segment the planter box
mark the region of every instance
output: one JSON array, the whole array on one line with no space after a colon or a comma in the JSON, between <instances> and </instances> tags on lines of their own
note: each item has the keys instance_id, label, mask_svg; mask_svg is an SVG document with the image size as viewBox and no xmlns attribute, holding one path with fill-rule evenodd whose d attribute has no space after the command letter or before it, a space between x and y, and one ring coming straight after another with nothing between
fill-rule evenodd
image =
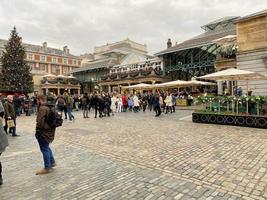
<instances>
[{"instance_id":1,"label":"planter box","mask_svg":"<svg viewBox=\"0 0 267 200\"><path fill-rule=\"evenodd\" d=\"M233 115L219 114L213 113L215 114L209 113L199 113L195 112L193 113L192 114L192 121L196 123L206 123L213 124L230 125L247 127L262 128L267 129L267 117L263 116L255 116Z\"/></svg>"},{"instance_id":2,"label":"planter box","mask_svg":"<svg viewBox=\"0 0 267 200\"><path fill-rule=\"evenodd\" d=\"M176 105L179 106L188 106L188 104L187 99L176 99Z\"/></svg>"}]
</instances>

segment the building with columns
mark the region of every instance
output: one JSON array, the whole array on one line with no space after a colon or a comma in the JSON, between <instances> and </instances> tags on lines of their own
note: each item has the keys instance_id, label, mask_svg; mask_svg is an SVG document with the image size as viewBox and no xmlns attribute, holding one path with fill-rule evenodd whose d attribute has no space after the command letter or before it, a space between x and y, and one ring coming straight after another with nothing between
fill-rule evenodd
<instances>
[{"instance_id":1,"label":"building with columns","mask_svg":"<svg viewBox=\"0 0 267 200\"><path fill-rule=\"evenodd\" d=\"M25 59L31 68L31 73L33 74L34 88L34 92L42 93L46 93L47 91L52 92L56 94L62 93L62 91L67 90L71 93L79 93L80 89L79 83L72 77L68 78L66 75L71 73L75 68L80 68L81 64L81 59L77 56L71 55L68 47L64 45L63 50L49 47L45 41L42 45L37 45L22 43L25 48L26 55ZM0 39L0 54L4 50L4 46L8 41Z\"/></svg>"},{"instance_id":2,"label":"building with columns","mask_svg":"<svg viewBox=\"0 0 267 200\"><path fill-rule=\"evenodd\" d=\"M267 9L247 16L241 17L237 16L233 17L224 17L209 23L201 27L205 32L176 45L172 45L170 38L167 42L167 49L159 52L156 55L163 59L163 65L167 74L174 79L188 80L195 76L195 77L230 68L234 68L252 71L265 75L267 74ZM247 93L247 85L246 81L218 81L218 94L220 95L226 93L230 94L234 93L233 89L237 87L242 87L244 93ZM251 90L253 95L267 95L267 80L261 79L263 80L249 80L249 90Z\"/></svg>"},{"instance_id":3,"label":"building with columns","mask_svg":"<svg viewBox=\"0 0 267 200\"><path fill-rule=\"evenodd\" d=\"M95 47L94 49L94 53L90 54L85 54L81 56L83 58L82 63L82 67L77 69L73 70L73 75L78 78L81 83L82 87L82 92L85 93L85 92L89 93L95 90L102 90L107 91L118 90L118 84L120 88L120 86L129 84L133 83L137 83L140 81L152 81L151 76L150 78L137 80L137 76L132 75L132 79L136 81L130 81L130 77L131 76L127 77L123 74L127 72L133 72L133 70L137 70L141 69L141 65L145 67L143 72L145 75L145 69L147 69L150 61L151 63L151 67L156 66L155 63L157 63L157 67L161 66L161 61L149 60L154 57L147 54L147 48L145 44L141 44L133 41L128 38L124 40ZM119 68L122 68L123 73L119 73ZM155 81L162 81L155 78ZM116 74L116 78L112 78L115 76Z\"/></svg>"},{"instance_id":4,"label":"building with columns","mask_svg":"<svg viewBox=\"0 0 267 200\"><path fill-rule=\"evenodd\" d=\"M153 57L155 58L146 59L146 60L134 63L115 65L111 67L109 71L106 75L102 76L102 81L100 82L101 88L102 86L103 91L109 92L113 92L122 93L121 89L123 86L127 86L134 85L141 83L152 84L165 82L171 79L165 76L163 69L163 64L162 60L157 57Z\"/></svg>"}]
</instances>

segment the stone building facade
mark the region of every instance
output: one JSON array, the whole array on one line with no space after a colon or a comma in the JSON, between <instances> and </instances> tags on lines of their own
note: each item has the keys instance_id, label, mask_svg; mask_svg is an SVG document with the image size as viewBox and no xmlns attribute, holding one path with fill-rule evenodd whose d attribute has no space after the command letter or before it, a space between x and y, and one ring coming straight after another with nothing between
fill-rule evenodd
<instances>
[{"instance_id":1,"label":"stone building facade","mask_svg":"<svg viewBox=\"0 0 267 200\"><path fill-rule=\"evenodd\" d=\"M71 55L68 47L66 46L63 47L63 50L49 47L47 46L47 42L45 42L41 45L35 45L23 43L26 53L25 59L28 64L31 68L31 73L33 74L34 88L34 92L42 93L46 93L47 89L52 92L58 93L59 90L65 89L70 90L75 90L77 93L80 88L78 82L72 85L69 81L60 83L55 80L50 82L45 80L44 76L49 74L54 75L66 75L71 73L75 69L80 68L81 64L81 59L77 56ZM8 41L0 39L0 54L4 50L4 46ZM50 76L50 81L52 76Z\"/></svg>"},{"instance_id":2,"label":"stone building facade","mask_svg":"<svg viewBox=\"0 0 267 200\"><path fill-rule=\"evenodd\" d=\"M169 80L171 80L165 76L163 69L163 63L161 59L157 57L153 58L147 59L144 61L128 64L114 65L114 66L110 68L109 73L102 77L102 81L100 83L101 86L104 91L109 92L114 92L121 93L121 88L124 86L137 85L135 84L143 83L152 84L165 82Z\"/></svg>"},{"instance_id":3,"label":"stone building facade","mask_svg":"<svg viewBox=\"0 0 267 200\"><path fill-rule=\"evenodd\" d=\"M260 12L250 15L243 17L236 21L237 33L237 43L238 47L237 60L237 68L240 69L252 71L257 72L263 74L267 74L267 10L265 10ZM267 95L267 80L250 80L249 83L250 90L256 95ZM238 81L238 85L242 87L243 91L247 92L246 89L246 82L242 81Z\"/></svg>"},{"instance_id":4,"label":"stone building facade","mask_svg":"<svg viewBox=\"0 0 267 200\"><path fill-rule=\"evenodd\" d=\"M133 41L128 38L124 40L95 47L93 54L87 54L81 55L82 61L82 67L73 71L73 75L78 78L81 83L82 87L82 92L90 93L97 90L111 91L111 81L117 86L119 84L115 81L119 80L126 84L128 80L123 81L123 79L115 79L111 80L108 77L113 67L119 68L119 66L135 65L141 62L145 62L147 59L151 59L153 57L147 54L147 48L145 44L141 44Z\"/></svg>"}]
</instances>

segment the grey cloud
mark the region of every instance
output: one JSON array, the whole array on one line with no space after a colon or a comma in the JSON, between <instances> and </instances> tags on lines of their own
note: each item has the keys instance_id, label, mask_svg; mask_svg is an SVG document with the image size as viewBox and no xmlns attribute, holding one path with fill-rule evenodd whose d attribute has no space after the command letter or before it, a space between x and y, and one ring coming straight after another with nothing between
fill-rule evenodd
<instances>
[{"instance_id":1,"label":"grey cloud","mask_svg":"<svg viewBox=\"0 0 267 200\"><path fill-rule=\"evenodd\" d=\"M245 1L239 0L232 1L212 0L170 0L166 1L158 0L74 0L0 0L0 38L7 38L14 24L16 25L20 35L23 37L24 41L36 44L41 44L44 40L55 47L60 48L67 44L73 53L78 54L93 51L94 46L125 39L127 37L138 42L147 44L150 53L154 53L165 48L167 38L172 38L173 41L181 42L202 32L200 26L222 17L227 16L243 16L266 8L267 2L263 0L249 0Z\"/></svg>"}]
</instances>

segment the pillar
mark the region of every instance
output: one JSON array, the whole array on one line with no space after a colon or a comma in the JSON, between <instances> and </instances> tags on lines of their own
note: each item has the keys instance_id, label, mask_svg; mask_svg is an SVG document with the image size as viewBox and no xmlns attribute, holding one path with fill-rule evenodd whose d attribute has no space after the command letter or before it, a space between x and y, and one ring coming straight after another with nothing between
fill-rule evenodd
<instances>
[{"instance_id":1,"label":"pillar","mask_svg":"<svg viewBox=\"0 0 267 200\"><path fill-rule=\"evenodd\" d=\"M80 89L78 89L78 96L80 96Z\"/></svg>"},{"instance_id":2,"label":"pillar","mask_svg":"<svg viewBox=\"0 0 267 200\"><path fill-rule=\"evenodd\" d=\"M228 94L231 94L231 82L229 81L225 82L227 83L227 86Z\"/></svg>"},{"instance_id":3,"label":"pillar","mask_svg":"<svg viewBox=\"0 0 267 200\"><path fill-rule=\"evenodd\" d=\"M63 75L63 66L59 66L60 71L60 75Z\"/></svg>"},{"instance_id":4,"label":"pillar","mask_svg":"<svg viewBox=\"0 0 267 200\"><path fill-rule=\"evenodd\" d=\"M39 63L39 62L36 62L36 69L38 70L40 70L39 66L40 68ZM35 69L31 69L34 70L35 70Z\"/></svg>"},{"instance_id":5,"label":"pillar","mask_svg":"<svg viewBox=\"0 0 267 200\"><path fill-rule=\"evenodd\" d=\"M217 91L218 95L223 95L223 92L222 81L217 81Z\"/></svg>"},{"instance_id":6,"label":"pillar","mask_svg":"<svg viewBox=\"0 0 267 200\"><path fill-rule=\"evenodd\" d=\"M48 66L48 73L51 74L52 73L51 64L46 65Z\"/></svg>"},{"instance_id":7,"label":"pillar","mask_svg":"<svg viewBox=\"0 0 267 200\"><path fill-rule=\"evenodd\" d=\"M111 85L108 85L108 93L111 93Z\"/></svg>"},{"instance_id":8,"label":"pillar","mask_svg":"<svg viewBox=\"0 0 267 200\"><path fill-rule=\"evenodd\" d=\"M120 95L121 90L120 85L116 86L118 87L118 92Z\"/></svg>"},{"instance_id":9,"label":"pillar","mask_svg":"<svg viewBox=\"0 0 267 200\"><path fill-rule=\"evenodd\" d=\"M57 95L60 95L60 88L59 87L57 88L58 92Z\"/></svg>"},{"instance_id":10,"label":"pillar","mask_svg":"<svg viewBox=\"0 0 267 200\"><path fill-rule=\"evenodd\" d=\"M44 95L48 95L48 87L46 87L46 94Z\"/></svg>"}]
</instances>

